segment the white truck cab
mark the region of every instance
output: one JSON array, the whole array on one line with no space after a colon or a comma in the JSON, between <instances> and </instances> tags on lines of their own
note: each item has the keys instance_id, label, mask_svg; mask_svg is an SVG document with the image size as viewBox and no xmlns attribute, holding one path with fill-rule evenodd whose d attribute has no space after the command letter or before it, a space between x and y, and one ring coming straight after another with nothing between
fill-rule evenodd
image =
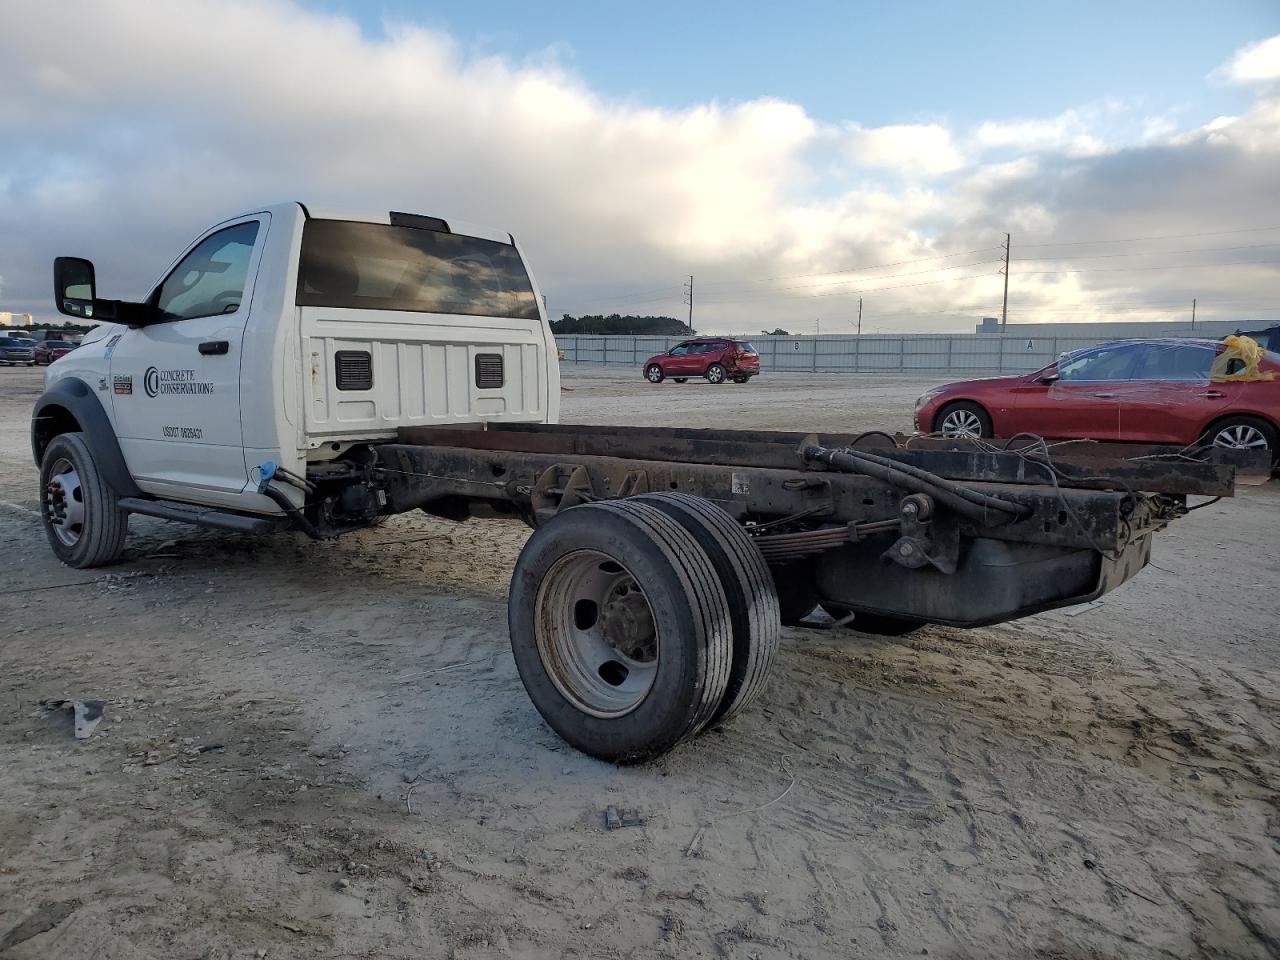
<instances>
[{"instance_id":1,"label":"white truck cab","mask_svg":"<svg viewBox=\"0 0 1280 960\"><path fill-rule=\"evenodd\" d=\"M256 209L208 227L164 270L142 304L98 299L91 262L60 257L55 266L55 297L62 313L100 321L78 349L50 366L33 421L33 447L38 462L55 436L81 432L105 479L119 495L271 515L284 510L276 492L263 492L262 465L274 465L285 476L305 477L309 463L339 457L354 444L393 438L399 427L557 421L559 400L557 354L536 283L511 235L434 217L397 213L342 215L290 202ZM305 489L285 484L284 492L295 507L302 506Z\"/></svg>"}]
</instances>

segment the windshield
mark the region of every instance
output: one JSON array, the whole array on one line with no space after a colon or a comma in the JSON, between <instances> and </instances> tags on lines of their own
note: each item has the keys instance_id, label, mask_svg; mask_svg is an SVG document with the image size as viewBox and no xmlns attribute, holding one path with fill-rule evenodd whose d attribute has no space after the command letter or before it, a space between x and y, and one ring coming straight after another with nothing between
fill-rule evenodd
<instances>
[{"instance_id":1,"label":"windshield","mask_svg":"<svg viewBox=\"0 0 1280 960\"><path fill-rule=\"evenodd\" d=\"M540 318L531 280L513 244L406 226L312 219L306 223L303 233L297 293L298 305L501 317L536 320Z\"/></svg>"}]
</instances>

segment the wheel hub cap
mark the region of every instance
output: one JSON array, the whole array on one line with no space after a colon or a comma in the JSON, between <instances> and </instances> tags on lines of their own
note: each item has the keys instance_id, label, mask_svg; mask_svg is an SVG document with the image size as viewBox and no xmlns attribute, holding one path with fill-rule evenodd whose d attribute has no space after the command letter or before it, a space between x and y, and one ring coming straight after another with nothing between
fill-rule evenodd
<instances>
[{"instance_id":1,"label":"wheel hub cap","mask_svg":"<svg viewBox=\"0 0 1280 960\"><path fill-rule=\"evenodd\" d=\"M84 520L84 510L83 493L78 475L70 461L60 460L53 467L45 488L45 518L60 541L67 546L74 546L79 540L83 532Z\"/></svg>"},{"instance_id":2,"label":"wheel hub cap","mask_svg":"<svg viewBox=\"0 0 1280 960\"><path fill-rule=\"evenodd\" d=\"M972 411L964 410L957 410L947 414L942 423L943 436L972 439L981 437L982 431L982 425L980 420Z\"/></svg>"},{"instance_id":3,"label":"wheel hub cap","mask_svg":"<svg viewBox=\"0 0 1280 960\"><path fill-rule=\"evenodd\" d=\"M1245 424L1240 424L1227 427L1219 431L1214 440L1214 445L1219 447L1235 449L1266 449L1267 441L1264 435L1255 427Z\"/></svg>"},{"instance_id":4,"label":"wheel hub cap","mask_svg":"<svg viewBox=\"0 0 1280 960\"><path fill-rule=\"evenodd\" d=\"M622 565L597 551L583 550L564 555L547 573L537 595L535 632L540 656L555 687L582 712L608 719L622 716L636 709L648 695L656 678L660 647L652 609L641 587Z\"/></svg>"}]
</instances>

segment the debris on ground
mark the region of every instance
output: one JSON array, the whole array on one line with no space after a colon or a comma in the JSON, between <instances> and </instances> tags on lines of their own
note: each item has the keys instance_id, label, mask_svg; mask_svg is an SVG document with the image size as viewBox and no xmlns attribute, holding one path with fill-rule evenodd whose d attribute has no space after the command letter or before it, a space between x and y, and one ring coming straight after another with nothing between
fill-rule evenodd
<instances>
[{"instance_id":1,"label":"debris on ground","mask_svg":"<svg viewBox=\"0 0 1280 960\"><path fill-rule=\"evenodd\" d=\"M57 700L43 700L39 703L48 710L70 710L74 718L74 735L77 740L86 740L91 736L103 717L104 701L93 699Z\"/></svg>"},{"instance_id":2,"label":"debris on ground","mask_svg":"<svg viewBox=\"0 0 1280 960\"><path fill-rule=\"evenodd\" d=\"M608 805L604 813L605 825L606 829L611 831L625 827L642 826L645 820L639 810L631 809L619 810L615 805Z\"/></svg>"}]
</instances>

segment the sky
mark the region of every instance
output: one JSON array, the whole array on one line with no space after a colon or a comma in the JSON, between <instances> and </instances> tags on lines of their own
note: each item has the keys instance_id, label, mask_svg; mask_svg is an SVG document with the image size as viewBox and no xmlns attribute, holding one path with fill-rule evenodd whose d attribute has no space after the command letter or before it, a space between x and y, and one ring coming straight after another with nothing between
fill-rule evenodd
<instances>
[{"instance_id":1,"label":"sky","mask_svg":"<svg viewBox=\"0 0 1280 960\"><path fill-rule=\"evenodd\" d=\"M0 131L0 307L52 319L50 260L61 253L94 259L102 295L141 298L180 249L208 224L258 204L287 199L340 208L403 209L490 224L519 237L553 313L687 313L682 285L695 276L694 323L701 332L851 331L861 298L866 332L964 331L1001 308L1005 233L1011 234L1010 322L1184 319L1195 297L1200 318L1280 318L1280 3L1268 2L1075 4L838 3L456 4L327 0L70 0L57 6L0 0Z\"/></svg>"}]
</instances>

